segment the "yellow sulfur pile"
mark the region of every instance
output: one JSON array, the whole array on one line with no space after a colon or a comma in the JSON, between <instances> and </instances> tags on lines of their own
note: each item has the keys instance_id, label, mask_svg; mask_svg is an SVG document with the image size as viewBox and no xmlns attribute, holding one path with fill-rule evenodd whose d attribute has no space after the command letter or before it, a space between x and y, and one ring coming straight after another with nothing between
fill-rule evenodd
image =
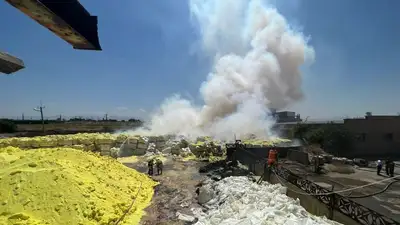
<instances>
[{"instance_id":1,"label":"yellow sulfur pile","mask_svg":"<svg viewBox=\"0 0 400 225\"><path fill-rule=\"evenodd\" d=\"M253 145L270 146L274 146L278 144L292 142L288 139L274 138L276 139L266 140L255 139L245 140L242 142L245 144Z\"/></svg>"},{"instance_id":2,"label":"yellow sulfur pile","mask_svg":"<svg viewBox=\"0 0 400 225\"><path fill-rule=\"evenodd\" d=\"M120 224L138 224L143 213L143 209L149 205L153 194L153 187L157 184L145 175L124 166L111 158L101 157L93 153L67 148L37 149L28 151L12 147L0 148L0 224L40 225L44 224L53 225L67 225L114 224L120 218L129 207L132 201L136 197L133 207Z\"/></svg>"}]
</instances>

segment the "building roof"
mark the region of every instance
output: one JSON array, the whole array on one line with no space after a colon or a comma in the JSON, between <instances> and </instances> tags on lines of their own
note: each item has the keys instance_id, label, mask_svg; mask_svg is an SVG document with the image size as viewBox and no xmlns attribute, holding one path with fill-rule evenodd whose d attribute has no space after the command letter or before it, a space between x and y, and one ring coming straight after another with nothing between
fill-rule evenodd
<instances>
[{"instance_id":1,"label":"building roof","mask_svg":"<svg viewBox=\"0 0 400 225\"><path fill-rule=\"evenodd\" d=\"M3 52L0 52L0 71L1 73L10 74L18 71L24 68L25 68L24 62L22 60Z\"/></svg>"},{"instance_id":2,"label":"building roof","mask_svg":"<svg viewBox=\"0 0 400 225\"><path fill-rule=\"evenodd\" d=\"M300 123L305 124L327 124L331 123L336 124L343 124L344 122L344 120L314 120L312 121L306 121L300 122ZM278 122L277 125L294 125L299 123L299 122Z\"/></svg>"},{"instance_id":3,"label":"building roof","mask_svg":"<svg viewBox=\"0 0 400 225\"><path fill-rule=\"evenodd\" d=\"M372 120L399 120L400 118L400 116L398 115L370 115L372 116L368 116L356 118L346 118L345 121L355 121Z\"/></svg>"}]
</instances>

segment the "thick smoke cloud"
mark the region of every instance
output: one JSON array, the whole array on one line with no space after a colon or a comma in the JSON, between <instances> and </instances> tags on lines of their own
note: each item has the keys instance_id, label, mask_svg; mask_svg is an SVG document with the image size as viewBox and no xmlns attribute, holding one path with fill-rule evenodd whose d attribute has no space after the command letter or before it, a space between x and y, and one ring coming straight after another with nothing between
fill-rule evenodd
<instances>
[{"instance_id":1,"label":"thick smoke cloud","mask_svg":"<svg viewBox=\"0 0 400 225\"><path fill-rule=\"evenodd\" d=\"M260 0L244 0L226 1L204 0L191 0L189 6L194 27L200 31L201 36L200 40L203 52L214 58L214 65L206 80L199 89L204 101L204 106L197 106L189 101L177 96L167 99L161 106L159 110L152 118L148 126L149 132L154 135L175 134L191 137L202 135L208 135L223 139L232 139L234 135L240 137L251 134L264 138L272 137L271 128L274 122L269 115L269 109L282 109L303 98L303 93L301 87L302 77L299 66L314 60L314 49L308 45L308 41L301 32L297 32L290 27L284 17L272 6Z\"/></svg>"}]
</instances>

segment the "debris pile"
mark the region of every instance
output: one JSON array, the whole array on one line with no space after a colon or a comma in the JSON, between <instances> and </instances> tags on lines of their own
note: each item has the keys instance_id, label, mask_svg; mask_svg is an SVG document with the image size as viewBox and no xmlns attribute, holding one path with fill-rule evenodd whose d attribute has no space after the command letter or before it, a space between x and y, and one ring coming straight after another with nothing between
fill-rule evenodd
<instances>
[{"instance_id":1,"label":"debris pile","mask_svg":"<svg viewBox=\"0 0 400 225\"><path fill-rule=\"evenodd\" d=\"M113 159L105 157L101 157L97 154L69 148L39 148L33 151L26 151L13 147L0 148L0 213L0 224L113 224L122 217L129 208L133 199L136 199L131 209L123 219L123 223L132 224L138 224L143 213L143 209L149 205L153 195L153 187L158 184L145 175L125 166Z\"/></svg>"},{"instance_id":2,"label":"debris pile","mask_svg":"<svg viewBox=\"0 0 400 225\"><path fill-rule=\"evenodd\" d=\"M199 158L217 156L223 156L225 149L225 143L220 141L214 140L210 137L200 137L193 141L184 140L184 137L166 136L143 136L123 134L84 133L72 135L53 135L30 138L8 138L0 139L0 148L10 146L25 149L50 148L65 147L94 152L99 152L103 155L115 157L123 157L135 155L144 155L149 152L154 153L159 153L179 155L183 157L195 156ZM273 146L279 143L288 143L291 141L284 139L276 139L267 141L254 139L249 139L244 141L247 145L264 145Z\"/></svg>"},{"instance_id":3,"label":"debris pile","mask_svg":"<svg viewBox=\"0 0 400 225\"><path fill-rule=\"evenodd\" d=\"M343 164L353 165L353 163L354 165L353 160L343 157L332 157L332 163Z\"/></svg>"},{"instance_id":4,"label":"debris pile","mask_svg":"<svg viewBox=\"0 0 400 225\"><path fill-rule=\"evenodd\" d=\"M225 160L221 160L219 161L213 162L206 165L207 166L200 167L199 172L202 173L206 173L207 175L211 180L218 181L224 178L232 176L249 176L253 175L248 169L247 167L243 165L238 162L231 162L233 161L226 162Z\"/></svg>"},{"instance_id":5,"label":"debris pile","mask_svg":"<svg viewBox=\"0 0 400 225\"><path fill-rule=\"evenodd\" d=\"M303 224L312 225L337 225L341 224L327 219L324 217L318 217L310 214L301 206L299 201L286 196L286 188L279 184L273 185L263 182L260 186L246 177L228 177L220 181L216 182L211 181L203 186L199 195L201 202L206 210L204 212L200 210L193 210L197 219L196 225L208 225L215 224L222 225L239 224L243 225L262 224L287 225Z\"/></svg>"}]
</instances>

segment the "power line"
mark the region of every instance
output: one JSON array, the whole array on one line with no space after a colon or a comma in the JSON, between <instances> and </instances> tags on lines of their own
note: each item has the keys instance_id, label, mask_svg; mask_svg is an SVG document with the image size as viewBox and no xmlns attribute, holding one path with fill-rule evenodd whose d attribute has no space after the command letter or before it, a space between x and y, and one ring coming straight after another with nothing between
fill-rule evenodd
<instances>
[{"instance_id":1,"label":"power line","mask_svg":"<svg viewBox=\"0 0 400 225\"><path fill-rule=\"evenodd\" d=\"M42 101L40 101L40 106L37 107L32 110L39 112L40 112L42 124L42 132L45 133L45 126L43 114L43 110L45 107L46 106L42 105Z\"/></svg>"}]
</instances>

